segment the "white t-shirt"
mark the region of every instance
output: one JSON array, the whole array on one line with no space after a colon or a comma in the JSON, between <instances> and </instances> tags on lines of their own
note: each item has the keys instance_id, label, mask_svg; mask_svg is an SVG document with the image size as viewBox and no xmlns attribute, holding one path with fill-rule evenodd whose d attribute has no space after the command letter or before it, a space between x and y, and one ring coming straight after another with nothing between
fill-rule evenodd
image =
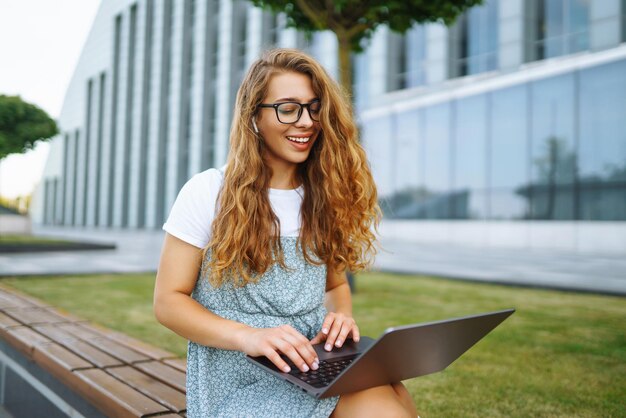
<instances>
[{"instance_id":1,"label":"white t-shirt","mask_svg":"<svg viewBox=\"0 0 626 418\"><path fill-rule=\"evenodd\" d=\"M163 227L164 231L198 248L204 248L210 240L211 228L215 213L217 196L223 181L222 171L217 169L209 169L194 176L183 186L178 195L167 220ZM300 209L303 197L303 186L291 190L269 189L269 198L272 209L280 221L280 236L298 236L300 228Z\"/></svg>"}]
</instances>

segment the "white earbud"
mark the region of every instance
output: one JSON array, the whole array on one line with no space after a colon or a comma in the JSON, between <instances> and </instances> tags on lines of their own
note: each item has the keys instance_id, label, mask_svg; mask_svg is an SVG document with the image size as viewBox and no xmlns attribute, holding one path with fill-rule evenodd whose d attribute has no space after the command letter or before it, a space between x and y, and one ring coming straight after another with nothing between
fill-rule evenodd
<instances>
[{"instance_id":1,"label":"white earbud","mask_svg":"<svg viewBox=\"0 0 626 418\"><path fill-rule=\"evenodd\" d=\"M258 135L259 131L259 130L254 119L252 119L253 128L256 134L257 133Z\"/></svg>"}]
</instances>

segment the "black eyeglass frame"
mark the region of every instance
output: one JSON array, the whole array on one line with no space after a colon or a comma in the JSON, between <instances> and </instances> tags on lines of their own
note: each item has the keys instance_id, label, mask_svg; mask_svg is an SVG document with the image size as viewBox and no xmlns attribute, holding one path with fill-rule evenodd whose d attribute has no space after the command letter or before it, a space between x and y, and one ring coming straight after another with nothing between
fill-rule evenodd
<instances>
[{"instance_id":1,"label":"black eyeglass frame","mask_svg":"<svg viewBox=\"0 0 626 418\"><path fill-rule=\"evenodd\" d=\"M276 115L278 121L283 124L293 124L297 123L300 119L303 113L305 108L306 108L310 118L315 122L319 122L319 118L314 117L311 112L310 106L316 104L320 104L321 107L321 102L318 98L308 103L290 102L285 102L270 104L259 104L258 107L263 108L274 108ZM285 104L294 104L299 106L298 116L294 122L283 122L280 118L278 110L278 107Z\"/></svg>"}]
</instances>

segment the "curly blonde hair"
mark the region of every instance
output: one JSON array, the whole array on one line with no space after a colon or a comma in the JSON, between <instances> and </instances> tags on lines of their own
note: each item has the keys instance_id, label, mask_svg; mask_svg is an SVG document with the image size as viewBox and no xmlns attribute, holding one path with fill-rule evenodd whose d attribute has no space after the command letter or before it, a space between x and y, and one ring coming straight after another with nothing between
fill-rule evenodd
<instances>
[{"instance_id":1,"label":"curly blonde hair","mask_svg":"<svg viewBox=\"0 0 626 418\"><path fill-rule=\"evenodd\" d=\"M339 271L345 269L358 271L368 267L376 253L376 230L382 214L377 203L377 192L365 154L358 140L358 132L349 98L316 60L300 51L292 49L274 49L267 52L251 66L238 91L230 137L230 148L223 184L218 196L217 212L212 225L212 237L204 251L203 273L209 270L209 281L216 287L230 280L238 287L254 281L276 263L287 269L281 244L279 220L271 209L268 190L272 171L264 162L264 143L253 130L252 120L266 95L272 75L295 71L311 78L313 90L322 103L319 119L320 133L306 161L298 166L298 179L303 185L304 195L300 213L301 225L298 243L307 262L318 265L325 264Z\"/></svg>"}]
</instances>

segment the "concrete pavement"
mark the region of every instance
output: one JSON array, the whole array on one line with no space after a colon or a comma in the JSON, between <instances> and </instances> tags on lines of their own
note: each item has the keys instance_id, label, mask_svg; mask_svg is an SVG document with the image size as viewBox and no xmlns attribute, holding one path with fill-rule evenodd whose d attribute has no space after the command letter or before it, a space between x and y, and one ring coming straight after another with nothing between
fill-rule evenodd
<instances>
[{"instance_id":1,"label":"concrete pavement","mask_svg":"<svg viewBox=\"0 0 626 418\"><path fill-rule=\"evenodd\" d=\"M626 257L612 254L584 254L555 251L537 251L467 247L450 245L417 243L394 240L388 240L383 237L381 241L383 249L376 258L375 269L392 272L421 274L459 279L507 284L626 295ZM159 231L99 229L95 228L59 228L42 227L34 229L36 235L64 238L90 242L116 243L117 249L107 250L19 254L0 254L0 276L51 275L138 272L156 272L164 233Z\"/></svg>"}]
</instances>

